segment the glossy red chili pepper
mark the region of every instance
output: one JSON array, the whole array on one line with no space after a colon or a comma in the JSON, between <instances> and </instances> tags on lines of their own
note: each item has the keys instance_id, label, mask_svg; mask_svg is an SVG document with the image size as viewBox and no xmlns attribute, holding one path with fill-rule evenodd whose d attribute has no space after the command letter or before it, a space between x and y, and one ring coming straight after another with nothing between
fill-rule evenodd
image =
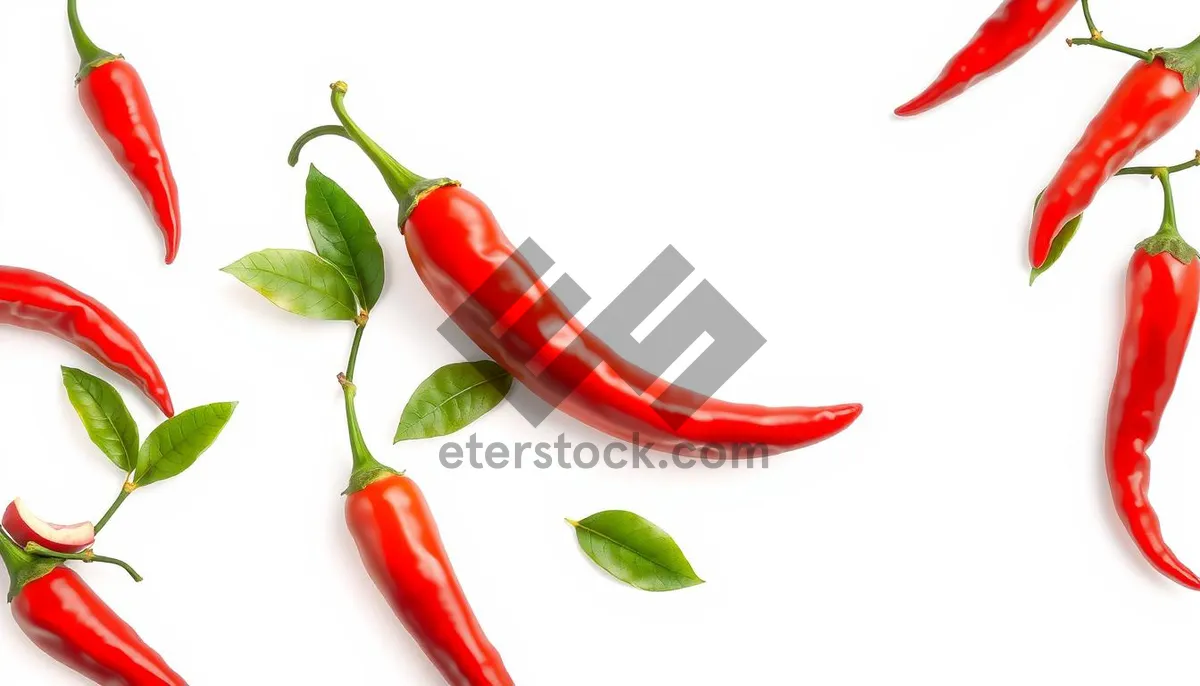
<instances>
[{"instance_id":1,"label":"glossy red chili pepper","mask_svg":"<svg viewBox=\"0 0 1200 686\"><path fill-rule=\"evenodd\" d=\"M0 554L11 578L10 601L14 618L24 633L47 654L97 683L106 686L186 686L186 682L88 587L76 573L65 567L58 561L35 557L22 551L4 534L0 532Z\"/></svg>"},{"instance_id":2,"label":"glossy red chili pepper","mask_svg":"<svg viewBox=\"0 0 1200 686\"><path fill-rule=\"evenodd\" d=\"M78 94L84 110L97 132L138 189L154 215L166 243L166 263L171 264L177 256L181 235L181 219L177 185L170 166L158 123L147 92L137 71L121 57L98 48L85 33L79 22L75 0L68 0L68 12L73 37L82 62L77 78Z\"/></svg>"},{"instance_id":3,"label":"glossy red chili pepper","mask_svg":"<svg viewBox=\"0 0 1200 686\"><path fill-rule=\"evenodd\" d=\"M441 540L432 514L420 489L411 479L394 473L375 471L361 489L349 492L346 504L346 520L368 572L399 618L449 684L456 686L510 686L514 683L496 650L484 634L457 579Z\"/></svg>"},{"instance_id":4,"label":"glossy red chili pepper","mask_svg":"<svg viewBox=\"0 0 1200 686\"><path fill-rule=\"evenodd\" d=\"M1077 0L1006 0L982 26L968 44L952 58L932 84L914 99L895 110L898 116L913 116L934 108L956 97L981 81L1005 69L1023 56L1055 28L1076 4Z\"/></svg>"},{"instance_id":5,"label":"glossy red chili pepper","mask_svg":"<svg viewBox=\"0 0 1200 686\"><path fill-rule=\"evenodd\" d=\"M51 334L76 346L138 387L169 417L174 415L173 405L165 382L159 369L134 332L111 311L99 302L64 283L39 272L11 267L0 267L0 323Z\"/></svg>"},{"instance_id":6,"label":"glossy red chili pepper","mask_svg":"<svg viewBox=\"0 0 1200 686\"><path fill-rule=\"evenodd\" d=\"M1120 83L1100 112L1093 120L1046 190L1035 212L1030 239L1030 259L1034 268L1042 267L1049 255L1055 239L1066 225L1090 206L1101 187L1141 151L1159 139L1181 122L1191 110L1200 91L1186 88L1181 73L1167 67L1161 56L1148 63L1142 62L1134 66ZM1173 52L1200 51L1200 41Z\"/></svg>"},{"instance_id":7,"label":"glossy red chili pepper","mask_svg":"<svg viewBox=\"0 0 1200 686\"><path fill-rule=\"evenodd\" d=\"M624 441L634 440L655 450L693 456L712 446L708 456L749 457L766 451L773 454L810 445L842 431L861 415L862 405L777 408L735 404L710 399L666 382L628 362L586 330L551 292L503 233L489 209L478 198L447 179L427 180L412 174L365 135L346 114L342 102L346 85L337 83L332 101L344 128L322 127L305 134L298 146L321 134L345 135L357 143L378 166L402 207L401 221L412 263L432 296L477 345L529 389L572 417ZM497 321L508 326L502 337L494 331ZM536 361L552 360L547 368L535 370ZM649 389L643 395L633 386Z\"/></svg>"},{"instance_id":8,"label":"glossy red chili pepper","mask_svg":"<svg viewBox=\"0 0 1200 686\"><path fill-rule=\"evenodd\" d=\"M1118 368L1109 410L1106 447L1109 481L1114 501L1123 522L1147 560L1166 576L1191 589L1200 590L1200 579L1179 561L1163 539L1158 518L1148 499L1150 467L1148 451L1156 437L1162 416L1173 392L1200 303L1200 263L1194 250L1179 238L1166 174L1161 175L1168 190L1168 212L1163 231L1137 248L1128 270L1126 300L1127 316L1120 347Z\"/></svg>"}]
</instances>

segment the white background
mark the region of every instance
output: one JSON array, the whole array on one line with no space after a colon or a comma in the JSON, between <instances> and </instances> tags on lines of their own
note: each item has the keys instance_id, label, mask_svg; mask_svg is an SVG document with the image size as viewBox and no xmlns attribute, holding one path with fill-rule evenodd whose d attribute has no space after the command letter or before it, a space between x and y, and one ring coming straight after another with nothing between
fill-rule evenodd
<instances>
[{"instance_id":1,"label":"white background","mask_svg":"<svg viewBox=\"0 0 1200 686\"><path fill-rule=\"evenodd\" d=\"M675 247L767 337L769 343L720 393L728 399L780 404L865 403L864 418L836 440L771 461L769 469L448 471L436 461L437 441L390 446L390 437L413 386L456 354L434 331L444 318L407 263L391 197L364 157L345 141L318 141L303 156L351 190L381 232L389 279L359 359L360 411L374 452L424 487L472 604L521 685L798 683L875 684L1147 683L1194 679L1200 599L1154 574L1127 541L1104 489L1100 441L1120 324L1123 271L1133 245L1158 227L1161 193L1151 180L1125 178L1105 188L1066 258L1031 290L1024 257L1031 202L1131 62L1118 54L1063 46L1061 38L1084 33L1079 11L1022 62L952 104L912 122L889 113L926 83L994 8L994 0L850 3L506 2L175 2L86 0L80 10L95 40L136 64L153 95L182 191L185 236L177 265L161 266L161 241L145 210L80 113L71 80L77 65L60 3L7 3L0 17L0 262L49 271L103 300L137 330L163 369L180 408L221 400L242 401L226 433L188 474L135 495L101 537L101 551L131 560L147 578L140 586L102 565L83 570L88 581L194 684L440 682L366 577L344 526L340 494L350 466L336 376L348 350L351 326L302 320L274 308L217 268L261 247L308 247L303 211L304 171L283 164L295 135L331 121L327 83L348 80L348 105L365 128L419 174L452 175L489 202L515 242L532 235L594 298L588 320L667 244ZM147 434L159 417L135 391L67 344L28 332L0 329L0 497L22 496L51 520L98 518L122 480L87 440L59 385L59 364L78 365L118 382ZM708 584L675 594L646 594L611 581L581 554L564 519L616 508L634 510L671 531ZM1154 499L1180 558L1200 564L1200 465L1191 428L1200 409L1200 363L1187 363L1154 455ZM1200 26L1200 7L1187 1L1097 2L1097 18L1111 39L1146 47L1187 43ZM6 683L80 684L3 621L0 648ZM561 415L535 429L506 407L474 427L485 441L604 440ZM1140 158L1149 165L1182 162L1200 142L1196 116ZM1200 174L1177 178L1182 230L1200 241Z\"/></svg>"}]
</instances>

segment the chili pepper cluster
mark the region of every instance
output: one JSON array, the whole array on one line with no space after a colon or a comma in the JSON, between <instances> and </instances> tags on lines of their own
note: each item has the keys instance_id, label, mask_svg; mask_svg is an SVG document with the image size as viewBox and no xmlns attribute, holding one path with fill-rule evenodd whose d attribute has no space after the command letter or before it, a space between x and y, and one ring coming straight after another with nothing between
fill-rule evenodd
<instances>
[{"instance_id":1,"label":"chili pepper cluster","mask_svg":"<svg viewBox=\"0 0 1200 686\"><path fill-rule=\"evenodd\" d=\"M1088 0L1080 0L1090 36L1067 41L1069 45L1092 45L1129 55L1137 61L1114 90L1036 202L1029 240L1029 259L1034 279L1058 261L1079 227L1082 215L1113 176L1141 175L1156 177L1163 186L1165 208L1159 231L1138 245L1127 269L1125 324L1119 347L1117 370L1108 412L1105 447L1108 482L1120 518L1142 554L1160 573L1190 589L1200 590L1200 579L1177 558L1163 539L1159 520L1149 500L1149 449L1155 440L1164 411L1174 390L1200 304L1200 265L1196 251L1180 236L1171 175L1200 166L1200 150L1193 160L1171 167L1124 167L1148 146L1159 140L1188 116L1200 95L1200 38L1181 48L1141 50L1108 41L1095 25ZM920 114L946 102L1020 58L1060 22L1075 5L1075 1L1006 0L927 90L895 111L900 117Z\"/></svg>"}]
</instances>

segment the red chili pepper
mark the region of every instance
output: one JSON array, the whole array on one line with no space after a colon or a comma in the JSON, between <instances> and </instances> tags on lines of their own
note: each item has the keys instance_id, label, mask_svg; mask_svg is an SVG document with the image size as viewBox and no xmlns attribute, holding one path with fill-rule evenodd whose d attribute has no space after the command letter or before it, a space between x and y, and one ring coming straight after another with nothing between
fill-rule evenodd
<instances>
[{"instance_id":1,"label":"red chili pepper","mask_svg":"<svg viewBox=\"0 0 1200 686\"><path fill-rule=\"evenodd\" d=\"M124 58L98 48L85 33L78 19L76 0L68 0L68 13L73 38L81 59L81 67L76 79L80 101L89 119L113 155L136 185L148 207L152 210L166 243L166 263L171 264L176 258L180 244L181 220L177 185L171 169L159 127L148 94L138 73Z\"/></svg>"},{"instance_id":2,"label":"red chili pepper","mask_svg":"<svg viewBox=\"0 0 1200 686\"><path fill-rule=\"evenodd\" d=\"M515 683L508 673L499 654L484 634L457 579L441 540L434 518L418 486L411 479L385 470L366 473L366 484L353 485L346 502L346 520L368 572L399 618L449 684L456 686L510 686Z\"/></svg>"},{"instance_id":3,"label":"red chili pepper","mask_svg":"<svg viewBox=\"0 0 1200 686\"><path fill-rule=\"evenodd\" d=\"M59 561L36 557L21 550L4 534L0 532L0 553L11 579L9 599L13 615L21 629L38 647L61 663L104 686L186 686L186 682L88 587L76 573L65 567Z\"/></svg>"},{"instance_id":4,"label":"red chili pepper","mask_svg":"<svg viewBox=\"0 0 1200 686\"><path fill-rule=\"evenodd\" d=\"M981 81L1003 70L1021 58L1059 24L1078 0L1006 0L982 26L968 44L952 58L938 77L926 90L909 102L894 110L898 116L913 116L934 108L956 97Z\"/></svg>"},{"instance_id":5,"label":"red chili pepper","mask_svg":"<svg viewBox=\"0 0 1200 686\"><path fill-rule=\"evenodd\" d=\"M76 346L138 387L169 417L174 415L173 405L165 382L159 369L134 332L111 311L96 300L49 276L34 271L11 267L0 267L0 323L51 334Z\"/></svg>"},{"instance_id":6,"label":"red chili pepper","mask_svg":"<svg viewBox=\"0 0 1200 686\"><path fill-rule=\"evenodd\" d=\"M1183 241L1175 227L1173 202L1167 173L1159 173L1167 193L1167 210L1162 231L1138 247L1131 261L1127 276L1126 323L1120 346L1119 362L1109 410L1106 446L1108 474L1114 501L1124 524L1149 562L1165 575L1190 589L1200 590L1200 579L1179 561L1163 540L1158 518L1148 499L1150 463L1147 451L1156 438L1162 416L1173 392L1200 303L1200 264L1195 251Z\"/></svg>"},{"instance_id":7,"label":"red chili pepper","mask_svg":"<svg viewBox=\"0 0 1200 686\"><path fill-rule=\"evenodd\" d=\"M624 441L636 440L652 449L682 455L697 455L707 446L719 446L727 457L750 457L764 449L773 454L810 445L842 431L861 415L862 405L777 408L734 404L704 397L668 383L626 361L586 330L551 292L511 244L484 203L450 179L426 180L407 170L370 139L351 121L343 106L345 83L334 84L333 105L344 128L320 127L302 136L297 148L318 135L344 135L358 144L377 165L402 207L401 220L411 260L432 296L478 346L525 386L572 417ZM532 356L553 361L544 371L534 372L530 364ZM495 334L494 323L510 324L503 336ZM635 390L631 383L649 389L644 395ZM513 322L510 312L525 312Z\"/></svg>"},{"instance_id":8,"label":"red chili pepper","mask_svg":"<svg viewBox=\"0 0 1200 686\"><path fill-rule=\"evenodd\" d=\"M1175 68L1167 66L1166 60L1177 66L1183 61L1200 59L1200 40L1184 48L1157 53L1163 56L1135 65L1120 83L1099 114L1095 117L1046 190L1035 212L1030 239L1030 260L1035 269L1042 267L1049 255L1055 239L1066 225L1090 206L1102 185L1144 149L1165 135L1184 119L1195 103L1200 90L1185 87L1184 77Z\"/></svg>"}]
</instances>

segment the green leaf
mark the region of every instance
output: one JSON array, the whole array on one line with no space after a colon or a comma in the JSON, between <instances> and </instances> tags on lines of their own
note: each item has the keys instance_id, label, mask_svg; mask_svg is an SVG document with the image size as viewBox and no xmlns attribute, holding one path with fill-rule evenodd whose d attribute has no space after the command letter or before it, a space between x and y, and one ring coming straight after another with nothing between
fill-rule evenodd
<instances>
[{"instance_id":1,"label":"green leaf","mask_svg":"<svg viewBox=\"0 0 1200 686\"><path fill-rule=\"evenodd\" d=\"M704 583L697 575L677 544L666 532L647 520L633 513L624 511L604 511L578 522L567 520L575 529L579 544L584 553L609 574L621 581L642 590L657 592L678 590Z\"/></svg>"},{"instance_id":2,"label":"green leaf","mask_svg":"<svg viewBox=\"0 0 1200 686\"><path fill-rule=\"evenodd\" d=\"M137 461L139 438L138 428L118 391L109 383L84 371L64 366L62 370L62 379L70 401L81 420L92 442L120 469L127 473L133 471Z\"/></svg>"},{"instance_id":3,"label":"green leaf","mask_svg":"<svg viewBox=\"0 0 1200 686\"><path fill-rule=\"evenodd\" d=\"M277 306L289 312L315 319L352 321L358 314L354 294L342 273L332 264L318 256L303 250L269 249L250 254L222 269L260 293Z\"/></svg>"},{"instance_id":4,"label":"green leaf","mask_svg":"<svg viewBox=\"0 0 1200 686\"><path fill-rule=\"evenodd\" d=\"M481 417L500 403L512 387L513 377L491 360L451 364L440 368L418 386L404 410L393 442L449 435L462 429Z\"/></svg>"},{"instance_id":5,"label":"green leaf","mask_svg":"<svg viewBox=\"0 0 1200 686\"><path fill-rule=\"evenodd\" d=\"M210 447L230 419L236 407L236 402L212 404L188 410L164 422L149 435L139 452L134 482L137 486L142 487L177 476L194 464L198 457Z\"/></svg>"},{"instance_id":6,"label":"green leaf","mask_svg":"<svg viewBox=\"0 0 1200 686\"><path fill-rule=\"evenodd\" d=\"M373 228L363 210L343 188L320 172L315 166L310 166L305 204L308 227L317 253L336 267L345 277L362 306L368 310L374 307L382 292L384 284L384 255Z\"/></svg>"},{"instance_id":7,"label":"green leaf","mask_svg":"<svg viewBox=\"0 0 1200 686\"><path fill-rule=\"evenodd\" d=\"M1083 218L1082 213L1066 224L1054 239L1046 260L1041 267L1034 268L1031 272L1030 281L1030 286L1043 274L1047 271L1059 260L1079 229ZM1040 204L1045 191L1038 195L1034 205L1035 212Z\"/></svg>"}]
</instances>

